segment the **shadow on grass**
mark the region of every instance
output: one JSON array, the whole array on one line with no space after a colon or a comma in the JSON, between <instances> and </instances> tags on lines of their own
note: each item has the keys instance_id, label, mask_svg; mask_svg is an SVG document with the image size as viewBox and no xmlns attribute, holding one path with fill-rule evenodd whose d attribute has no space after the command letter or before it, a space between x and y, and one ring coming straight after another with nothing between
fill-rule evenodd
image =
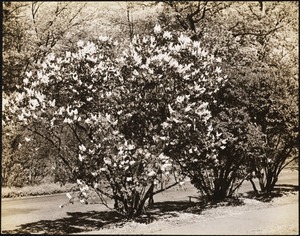
<instances>
[{"instance_id":1,"label":"shadow on grass","mask_svg":"<svg viewBox=\"0 0 300 236\"><path fill-rule=\"evenodd\" d=\"M262 193L257 195L254 191L251 191L247 192L245 197L258 200L264 202L270 202L274 198L282 197L290 193L293 193L300 190L298 185L286 184L279 184L277 185L276 185L271 193L264 194Z\"/></svg>"},{"instance_id":2,"label":"shadow on grass","mask_svg":"<svg viewBox=\"0 0 300 236\"><path fill-rule=\"evenodd\" d=\"M275 190L283 192L288 192L299 191L299 187L298 185L286 184L277 184L279 185L275 185L274 191Z\"/></svg>"},{"instance_id":3,"label":"shadow on grass","mask_svg":"<svg viewBox=\"0 0 300 236\"><path fill-rule=\"evenodd\" d=\"M155 203L148 209L147 213L135 219L136 222L148 224L154 221L171 217L177 217L179 212L191 212L192 207L198 207L202 209L203 208L201 204L203 203L199 202L179 201L161 201L163 202L157 202Z\"/></svg>"},{"instance_id":4,"label":"shadow on grass","mask_svg":"<svg viewBox=\"0 0 300 236\"><path fill-rule=\"evenodd\" d=\"M243 201L239 199L234 197L226 198L225 200L219 201L212 201L208 202L203 198L199 197L196 201L170 201L158 202L153 205L149 211L146 218L144 215L144 221L138 221L144 223L149 223L155 220L162 218L170 217L174 217L178 216L178 213L182 212L196 214L201 214L204 209L214 208L220 206L233 206L244 205Z\"/></svg>"},{"instance_id":5,"label":"shadow on grass","mask_svg":"<svg viewBox=\"0 0 300 236\"><path fill-rule=\"evenodd\" d=\"M20 225L18 229L6 231L1 232L7 234L29 234L33 233L46 234L67 234L85 232L93 230L98 230L109 224L120 222L122 221L124 217L118 213L113 211L104 211L100 212L94 211L88 212L69 212L67 213L69 217L64 218L55 220L43 220L36 222L24 224Z\"/></svg>"},{"instance_id":6,"label":"shadow on grass","mask_svg":"<svg viewBox=\"0 0 300 236\"><path fill-rule=\"evenodd\" d=\"M113 225L119 227L121 227L124 223L129 221L123 216L115 211L90 211L88 212L67 212L68 216L60 219L54 220L43 220L35 222L19 225L17 229L13 230L7 230L1 232L4 234L69 234L100 230L100 229L104 228L108 228ZM179 201L166 201L164 202L158 202L153 205L145 214L135 219L136 222L140 223L144 223L148 224L156 220L165 218L174 217L178 216L177 212L188 212L191 207L199 206L199 202Z\"/></svg>"},{"instance_id":7,"label":"shadow on grass","mask_svg":"<svg viewBox=\"0 0 300 236\"><path fill-rule=\"evenodd\" d=\"M148 213L136 219L137 222L144 223L150 223L156 220L162 219L170 217L177 217L179 213L185 212L183 213L201 214L205 210L212 208L215 208L221 206L237 206L244 205L244 202L240 199L236 197L229 197L223 200L219 200L209 201L204 197L193 197L194 201L167 201L157 202L149 209Z\"/></svg>"},{"instance_id":8,"label":"shadow on grass","mask_svg":"<svg viewBox=\"0 0 300 236\"><path fill-rule=\"evenodd\" d=\"M299 167L295 165L296 166L291 166L286 168L289 169L293 171L298 171L299 169Z\"/></svg>"},{"instance_id":9,"label":"shadow on grass","mask_svg":"<svg viewBox=\"0 0 300 236\"><path fill-rule=\"evenodd\" d=\"M155 203L153 207L152 206L152 210L160 212L163 214L164 213L174 211L181 212L179 211L184 211L191 207L192 206L198 205L202 202L198 202L180 201L165 201L163 202L159 202Z\"/></svg>"}]
</instances>

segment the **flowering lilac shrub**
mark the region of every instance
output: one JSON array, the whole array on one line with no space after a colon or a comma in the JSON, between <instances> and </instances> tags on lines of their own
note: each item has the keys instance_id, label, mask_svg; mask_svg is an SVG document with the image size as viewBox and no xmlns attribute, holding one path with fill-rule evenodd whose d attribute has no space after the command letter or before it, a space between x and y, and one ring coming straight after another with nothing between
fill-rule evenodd
<instances>
[{"instance_id":1,"label":"flowering lilac shrub","mask_svg":"<svg viewBox=\"0 0 300 236\"><path fill-rule=\"evenodd\" d=\"M51 53L38 65L36 70L27 72L23 81L24 87L22 92L15 93L6 105L7 113L5 117L6 122L13 122L24 125L32 132L47 140L56 151L57 158L65 165L68 172L81 188L81 202L85 202L91 189L98 193L104 204L108 198L114 200L114 208L129 217L139 216L145 209L146 203L156 194L178 184L188 172L188 162L183 157L186 153L190 163L195 161L192 155L204 157L201 153L205 153L204 160L198 165L215 163L216 149L226 147L227 138L215 132L210 107L218 90L226 83L226 77L222 75L222 60L211 55L202 47L200 42L192 40L183 34L164 31L157 24L152 35L143 37L135 36L132 42L119 58L113 54L114 42L108 37L99 37L99 41L91 42L79 41L73 51L67 51L62 57Z\"/></svg>"}]
</instances>

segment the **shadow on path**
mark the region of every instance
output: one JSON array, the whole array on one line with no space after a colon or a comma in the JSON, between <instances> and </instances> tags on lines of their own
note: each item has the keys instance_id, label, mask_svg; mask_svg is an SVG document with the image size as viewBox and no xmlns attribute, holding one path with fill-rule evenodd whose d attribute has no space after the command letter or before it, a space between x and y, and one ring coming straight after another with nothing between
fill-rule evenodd
<instances>
[{"instance_id":1,"label":"shadow on path","mask_svg":"<svg viewBox=\"0 0 300 236\"><path fill-rule=\"evenodd\" d=\"M113 223L120 222L123 218L123 216L116 212L112 211L105 211L101 212L93 211L88 212L69 212L67 213L69 217L64 218L55 220L43 220L36 222L24 224L20 225L18 229L12 230L3 231L2 233L7 234L28 234L32 233L47 234L66 234L84 232L92 230L99 230L104 226Z\"/></svg>"}]
</instances>

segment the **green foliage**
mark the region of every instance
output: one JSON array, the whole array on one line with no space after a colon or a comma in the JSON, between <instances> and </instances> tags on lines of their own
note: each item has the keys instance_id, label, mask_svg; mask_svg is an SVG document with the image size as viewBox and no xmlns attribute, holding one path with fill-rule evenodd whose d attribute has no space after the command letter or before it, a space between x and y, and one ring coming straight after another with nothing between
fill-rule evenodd
<instances>
[{"instance_id":1,"label":"green foliage","mask_svg":"<svg viewBox=\"0 0 300 236\"><path fill-rule=\"evenodd\" d=\"M66 176L64 176L65 171L59 171L59 169L63 167L59 161L54 158L57 154L56 150L52 148L46 140L42 139L37 135L25 129L20 126L14 127L11 125L4 125L2 137L3 146L2 155L2 186L10 186L21 187L27 185L31 185L38 184L48 178L55 182L59 181L63 182L71 180Z\"/></svg>"},{"instance_id":2,"label":"green foliage","mask_svg":"<svg viewBox=\"0 0 300 236\"><path fill-rule=\"evenodd\" d=\"M239 14L238 18L242 23L238 24L232 29L232 33L235 38L239 39L239 43L242 47L241 54L244 58L248 58L248 63L242 64L238 67L239 72L233 88L236 92L236 105L246 109L251 121L259 128L256 133L256 140L260 140L260 148L256 149L260 154L251 160L250 164L250 168L256 173L253 175L259 179L260 189L263 193L268 193L273 190L281 171L290 161L297 159L298 121L298 88L296 66L299 57L295 54L294 48L297 44L297 33L295 28L296 20L296 9L294 3L264 3L264 7L262 11L258 11L258 6L251 4L246 7L242 5L238 6L238 9L248 9L243 14ZM250 153L254 149L249 149ZM248 50L251 46L252 50ZM240 92L237 88L241 88Z\"/></svg>"},{"instance_id":3,"label":"green foliage","mask_svg":"<svg viewBox=\"0 0 300 236\"><path fill-rule=\"evenodd\" d=\"M261 127L260 132L256 134L263 138L263 145L261 145L260 152L263 154L261 158L256 157L251 162L252 169L259 180L261 191L264 193L268 193L273 190L279 175L283 168L289 164L290 160L294 160L298 158L297 152L298 142L298 105L297 90L298 86L296 81L291 77L285 77L277 68L264 71L260 74L256 73L244 95L243 106L247 107L250 117L253 122Z\"/></svg>"}]
</instances>

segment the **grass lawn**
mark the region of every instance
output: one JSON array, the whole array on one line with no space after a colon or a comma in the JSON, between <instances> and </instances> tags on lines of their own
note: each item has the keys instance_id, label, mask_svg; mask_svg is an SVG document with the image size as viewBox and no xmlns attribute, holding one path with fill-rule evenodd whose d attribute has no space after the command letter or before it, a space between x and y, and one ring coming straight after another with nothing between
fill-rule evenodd
<instances>
[{"instance_id":1,"label":"grass lawn","mask_svg":"<svg viewBox=\"0 0 300 236\"><path fill-rule=\"evenodd\" d=\"M44 184L36 185L32 186L16 187L2 187L2 198L12 198L29 196L48 195L52 194L61 193L77 190L76 188L76 184L66 183L68 184L62 185L55 183L46 183Z\"/></svg>"}]
</instances>

